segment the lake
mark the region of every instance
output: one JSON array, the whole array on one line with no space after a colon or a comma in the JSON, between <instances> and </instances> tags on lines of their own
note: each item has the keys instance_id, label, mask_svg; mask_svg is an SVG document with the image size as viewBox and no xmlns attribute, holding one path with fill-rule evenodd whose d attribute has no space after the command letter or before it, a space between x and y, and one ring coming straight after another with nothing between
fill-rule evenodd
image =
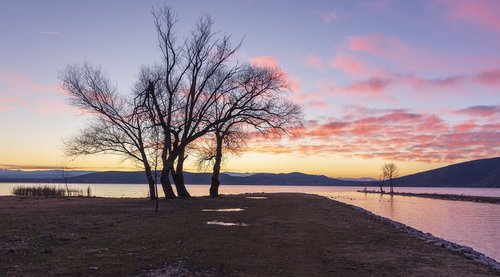
<instances>
[{"instance_id":1,"label":"lake","mask_svg":"<svg viewBox=\"0 0 500 277\"><path fill-rule=\"evenodd\" d=\"M223 194L231 194L261 192L271 193L276 192L295 192L317 194L345 203L361 207L374 213L408 225L420 230L459 244L469 246L482 253L500 262L500 205L484 203L442 200L425 198L371 194L367 194L356 192L360 187L293 186L244 186L222 185L219 191ZM147 197L147 185L129 184L69 184L70 188L86 190L89 185L94 196L107 197ZM482 196L495 196L500 197L500 188L430 188L404 187L394 189L398 192L431 193L443 193ZM193 196L201 196L208 195L208 185L188 185L188 189ZM10 195L13 187L21 185L37 185L35 184L9 183L0 183L0 195ZM65 187L61 183L55 186Z\"/></svg>"}]
</instances>

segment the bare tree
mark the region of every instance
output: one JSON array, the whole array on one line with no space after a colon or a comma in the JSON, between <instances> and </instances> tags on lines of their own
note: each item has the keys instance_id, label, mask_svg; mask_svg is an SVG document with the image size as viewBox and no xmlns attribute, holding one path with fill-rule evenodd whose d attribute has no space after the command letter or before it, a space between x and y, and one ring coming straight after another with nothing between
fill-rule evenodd
<instances>
[{"instance_id":1,"label":"bare tree","mask_svg":"<svg viewBox=\"0 0 500 277\"><path fill-rule=\"evenodd\" d=\"M384 180L385 182L385 177L384 173L382 172L379 177L379 183L380 189L380 193L385 193L384 189L383 191ZM381 170L383 171L383 169Z\"/></svg>"},{"instance_id":2,"label":"bare tree","mask_svg":"<svg viewBox=\"0 0 500 277\"><path fill-rule=\"evenodd\" d=\"M161 175L160 179L166 198L176 198L168 176L172 175L178 196L182 198L191 196L184 185L183 170L188 148L193 142L210 133L218 134L222 141L244 125L249 125L261 132L281 134L286 133L287 119L299 118L300 108L279 95L286 86L284 74L278 70L258 68L247 64L241 65L233 59L242 42L232 46L230 36L219 36L213 29L213 20L210 16L201 17L193 30L184 39L179 39L175 28L178 18L170 8L153 9L154 22L163 61L157 65L143 68L132 98L121 97L109 83L108 79L99 69L88 65L68 67L62 74L64 86L74 105L94 114L96 118L91 125L68 143L68 153L75 154L118 153L142 164L148 179L151 195L154 199L154 180L148 155L152 134L158 132L161 136ZM217 167L220 171L220 160Z\"/></svg>"},{"instance_id":3,"label":"bare tree","mask_svg":"<svg viewBox=\"0 0 500 277\"><path fill-rule=\"evenodd\" d=\"M160 48L163 56L163 63L160 70L150 70L151 77L149 82L156 87L147 91L152 93L142 95L150 105L151 117L154 121L154 125L162 129L164 141L164 149L162 155L162 162L163 166L161 180L163 188L169 187L169 175L172 174L179 198L190 196L184 184L183 171L184 162L188 145L214 129L219 122L210 120L208 116L214 104L222 97L227 94L226 88L230 86L232 80L240 70L240 66L231 60L240 45L232 46L229 36L217 37L213 29L213 19L209 17L201 17L195 28L181 43L176 37L175 24L179 20L170 8L165 8L153 10ZM223 120L233 117L235 112L241 109L239 102L233 104L231 111L226 109L227 114Z\"/></svg>"},{"instance_id":4,"label":"bare tree","mask_svg":"<svg viewBox=\"0 0 500 277\"><path fill-rule=\"evenodd\" d=\"M68 66L61 74L63 86L69 97L71 104L81 109L85 112L94 115L93 120L87 128L81 130L79 134L69 139L66 143L66 152L70 155L87 155L105 153L118 154L138 162L142 165L145 171L149 186L150 198L155 199L156 197L151 169L146 152L147 130L149 123L142 112L143 104L135 99L128 99L119 95L111 84L108 77L97 67L88 64Z\"/></svg>"},{"instance_id":5,"label":"bare tree","mask_svg":"<svg viewBox=\"0 0 500 277\"><path fill-rule=\"evenodd\" d=\"M390 186L390 192L392 195L393 191L393 179L398 177L399 175L399 170L396 165L395 163L391 162L392 163L387 163L382 166L382 170L384 178L388 180L389 180Z\"/></svg>"},{"instance_id":6,"label":"bare tree","mask_svg":"<svg viewBox=\"0 0 500 277\"><path fill-rule=\"evenodd\" d=\"M285 74L279 68L261 68L250 65L244 65L230 86L224 89L226 93L214 103L210 112L211 122L219 122L214 127L213 131L214 142L211 149L205 149L199 160L201 162L213 161L213 172L211 180L210 197L217 197L220 183L219 177L224 149L234 153L237 148L243 144L247 137L246 132L255 131L265 135L281 136L302 125L302 113L300 107L286 98L287 83ZM241 102L240 107L243 112L235 114L231 117L226 117L226 107L232 107L235 102Z\"/></svg>"}]
</instances>

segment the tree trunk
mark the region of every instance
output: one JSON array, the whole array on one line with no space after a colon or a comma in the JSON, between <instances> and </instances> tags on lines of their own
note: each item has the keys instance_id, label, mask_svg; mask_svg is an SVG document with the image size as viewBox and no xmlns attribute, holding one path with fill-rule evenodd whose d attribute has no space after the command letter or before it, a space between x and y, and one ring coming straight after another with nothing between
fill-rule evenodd
<instances>
[{"instance_id":1,"label":"tree trunk","mask_svg":"<svg viewBox=\"0 0 500 277\"><path fill-rule=\"evenodd\" d=\"M161 171L160 181L162 186L163 192L164 190L165 199L172 199L176 198L176 196L172 188L171 183L169 178L170 172L170 165L168 164L167 157L167 152L166 145L164 145L164 149L162 151L162 156L161 154L163 167Z\"/></svg>"},{"instance_id":2,"label":"tree trunk","mask_svg":"<svg viewBox=\"0 0 500 277\"><path fill-rule=\"evenodd\" d=\"M182 149L177 159L177 164L175 172L172 176L173 176L174 183L176 187L177 193L180 198L188 198L191 196L190 195L185 185L183 171L183 166L185 158L184 153L185 155L185 153L184 149Z\"/></svg>"},{"instance_id":3,"label":"tree trunk","mask_svg":"<svg viewBox=\"0 0 500 277\"><path fill-rule=\"evenodd\" d=\"M171 183L169 178L170 172L170 171L168 168L164 167L161 172L160 180L161 182L162 188L164 192L165 196L165 199L172 199L176 198L176 196L172 188Z\"/></svg>"},{"instance_id":4,"label":"tree trunk","mask_svg":"<svg viewBox=\"0 0 500 277\"><path fill-rule=\"evenodd\" d=\"M145 165L145 172L147 179L149 187L149 190L150 200L155 200L157 196L157 194L155 188L155 181L150 167L148 166L150 165Z\"/></svg>"},{"instance_id":5,"label":"tree trunk","mask_svg":"<svg viewBox=\"0 0 500 277\"><path fill-rule=\"evenodd\" d=\"M391 177L390 182L390 193L393 194L393 180Z\"/></svg>"},{"instance_id":6,"label":"tree trunk","mask_svg":"<svg viewBox=\"0 0 500 277\"><path fill-rule=\"evenodd\" d=\"M152 170L147 158L146 153L143 151L141 151L141 156L144 168L144 169L148 183L149 189L150 200L152 200L156 199L157 194L155 192L155 181L153 177Z\"/></svg>"},{"instance_id":7,"label":"tree trunk","mask_svg":"<svg viewBox=\"0 0 500 277\"><path fill-rule=\"evenodd\" d=\"M222 136L218 135L217 134L216 145L216 155L214 164L213 169L213 173L211 178L210 195L212 197L218 197L219 195L218 191L220 183L219 177L222 159L222 147L223 141Z\"/></svg>"}]
</instances>

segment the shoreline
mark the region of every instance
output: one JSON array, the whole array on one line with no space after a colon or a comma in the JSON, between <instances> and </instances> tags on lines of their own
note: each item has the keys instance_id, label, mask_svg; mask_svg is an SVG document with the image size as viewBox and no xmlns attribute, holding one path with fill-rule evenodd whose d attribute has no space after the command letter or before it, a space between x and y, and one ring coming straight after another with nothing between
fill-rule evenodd
<instances>
[{"instance_id":1,"label":"shoreline","mask_svg":"<svg viewBox=\"0 0 500 277\"><path fill-rule=\"evenodd\" d=\"M455 201L462 201L482 203L500 204L500 197L478 196L464 195L450 194L428 193L417 193L397 192L391 193L387 192L383 195L394 195L401 196L418 197L435 199ZM357 192L362 193L381 194L380 191L374 190L357 190Z\"/></svg>"},{"instance_id":2,"label":"shoreline","mask_svg":"<svg viewBox=\"0 0 500 277\"><path fill-rule=\"evenodd\" d=\"M491 267L496 271L500 272L500 263L494 259L480 252L476 251L471 247L455 243L433 235L430 233L426 233L410 226L404 224L390 219L376 214L360 207L353 205L349 205L355 210L365 215L374 220L382 222L385 224L389 225L399 231L407 233L427 243L432 244L437 247L444 248L450 251L450 252L459 253L470 259L474 260Z\"/></svg>"},{"instance_id":3,"label":"shoreline","mask_svg":"<svg viewBox=\"0 0 500 277\"><path fill-rule=\"evenodd\" d=\"M195 276L240 276L284 275L299 276L351 275L363 276L384 275L413 275L495 276L498 271L465 255L420 239L381 220L376 220L352 206L322 196L299 193L249 193L251 194L224 195L220 198L196 197L189 199L160 201L160 213L153 213L153 201L134 198L116 198L24 199L14 196L0 197L0 272L16 275L28 275L43 272L48 275L146 275L180 268ZM208 222L221 222L229 225L213 225Z\"/></svg>"}]
</instances>

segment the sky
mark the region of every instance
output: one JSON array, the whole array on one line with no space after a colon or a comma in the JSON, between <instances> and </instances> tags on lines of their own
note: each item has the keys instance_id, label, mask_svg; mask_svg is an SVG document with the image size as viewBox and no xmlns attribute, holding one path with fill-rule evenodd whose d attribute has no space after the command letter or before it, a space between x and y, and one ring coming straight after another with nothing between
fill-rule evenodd
<instances>
[{"instance_id":1,"label":"sky","mask_svg":"<svg viewBox=\"0 0 500 277\"><path fill-rule=\"evenodd\" d=\"M64 156L63 142L89 122L91 117L68 105L58 74L68 65L87 62L101 66L121 93L128 94L137 78L140 67L161 61L150 9L167 5L175 10L180 18L178 35L182 36L190 31L200 16L211 15L215 20L215 29L221 34L230 34L235 42L244 41L235 59L263 66L278 66L287 73L291 99L303 107L305 119L304 127L295 136L278 139L252 137L240 155L226 158L223 171L244 172L301 172L338 177L378 177L383 163L395 162L403 175L474 159L500 156L500 22L500 0L433 0L411 1L401 0L347 1L322 0L314 1L214 0L210 1L173 1L94 0L82 1L48 0L44 1L6 0L0 2L0 168L29 170L56 168L69 160L71 168L95 170L137 170L134 164L118 156L102 155L70 159ZM200 170L188 162L187 171Z\"/></svg>"}]
</instances>

